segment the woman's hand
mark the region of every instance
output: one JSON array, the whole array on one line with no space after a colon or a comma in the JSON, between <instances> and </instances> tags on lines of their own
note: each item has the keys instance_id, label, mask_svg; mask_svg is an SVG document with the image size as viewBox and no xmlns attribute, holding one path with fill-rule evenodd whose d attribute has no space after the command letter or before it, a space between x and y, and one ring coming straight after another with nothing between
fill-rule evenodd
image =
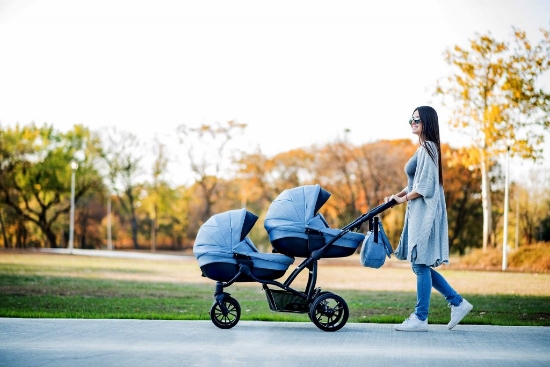
<instances>
[{"instance_id":1,"label":"woman's hand","mask_svg":"<svg viewBox=\"0 0 550 367\"><path fill-rule=\"evenodd\" d=\"M384 203L386 203L392 200L395 200L398 205L407 201L405 195L401 196L398 195L400 194L394 194L396 195L392 195L389 197L385 197L384 199Z\"/></svg>"},{"instance_id":2,"label":"woman's hand","mask_svg":"<svg viewBox=\"0 0 550 367\"><path fill-rule=\"evenodd\" d=\"M393 195L392 196L390 199L390 200L393 199L398 203L396 204L401 204L407 202L406 195L401 196Z\"/></svg>"}]
</instances>

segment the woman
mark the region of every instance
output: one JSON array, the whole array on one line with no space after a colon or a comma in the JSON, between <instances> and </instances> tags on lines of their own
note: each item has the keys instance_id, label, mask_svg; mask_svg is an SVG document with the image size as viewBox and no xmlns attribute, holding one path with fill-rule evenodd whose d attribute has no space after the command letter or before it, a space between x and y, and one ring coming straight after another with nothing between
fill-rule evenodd
<instances>
[{"instance_id":1,"label":"woman","mask_svg":"<svg viewBox=\"0 0 550 367\"><path fill-rule=\"evenodd\" d=\"M405 172L408 178L408 185L401 192L385 198L385 202L395 200L398 204L407 203L404 227L395 256L400 260L409 260L412 264L412 269L417 278L417 302L414 313L401 324L395 326L395 330L402 331L427 331L431 290L432 286L443 295L451 308L451 319L448 325L448 329L452 329L474 308L469 302L462 298L434 268L442 264L448 264L449 253L447 216L443 186L439 129L437 112L431 107L423 106L414 110L412 117L409 121L413 134L418 135L420 146L405 166Z\"/></svg>"}]
</instances>

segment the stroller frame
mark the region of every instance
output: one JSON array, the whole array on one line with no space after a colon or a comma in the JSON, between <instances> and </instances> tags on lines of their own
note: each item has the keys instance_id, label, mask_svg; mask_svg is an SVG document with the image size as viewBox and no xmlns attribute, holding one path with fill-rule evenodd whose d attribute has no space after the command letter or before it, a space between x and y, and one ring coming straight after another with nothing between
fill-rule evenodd
<instances>
[{"instance_id":1,"label":"stroller frame","mask_svg":"<svg viewBox=\"0 0 550 367\"><path fill-rule=\"evenodd\" d=\"M323 257L323 253L335 242L350 231L358 231L364 222L369 221L382 212L395 205L397 202L393 201L380 205L359 217L341 229L339 233L322 247L314 251L297 266L283 283L274 280L262 279L255 277L251 270L252 260L248 255L236 254L232 255L239 265L238 273L227 282L217 281L214 296L214 302L211 308L210 314L212 322L219 328L228 329L236 325L240 318L241 310L238 301L223 290L244 277L262 284L271 311L280 312L307 313L311 321L321 330L330 332L339 330L345 325L349 316L349 308L343 298L331 292L321 291L321 287L316 289L318 261ZM303 292L295 289L290 286L300 273L306 269L309 269L308 280ZM307 231L309 237L320 233L310 233L315 231ZM280 289L269 288L269 286L276 287Z\"/></svg>"}]
</instances>

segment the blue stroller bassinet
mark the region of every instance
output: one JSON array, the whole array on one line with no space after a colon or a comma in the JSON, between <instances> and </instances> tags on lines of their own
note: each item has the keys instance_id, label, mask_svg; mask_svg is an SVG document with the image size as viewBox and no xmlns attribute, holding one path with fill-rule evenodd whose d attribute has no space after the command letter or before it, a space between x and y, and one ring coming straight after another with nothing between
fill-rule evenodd
<instances>
[{"instance_id":1,"label":"blue stroller bassinet","mask_svg":"<svg viewBox=\"0 0 550 367\"><path fill-rule=\"evenodd\" d=\"M298 187L283 191L271 204L266 215L264 226L268 233L271 244L276 251L289 256L300 257L309 257L313 251L318 250L341 233L341 230L330 228L324 217L318 211L332 195L317 184ZM325 250L321 257L328 258L346 257L352 255L365 238L364 234L350 231L346 233Z\"/></svg>"},{"instance_id":2,"label":"blue stroller bassinet","mask_svg":"<svg viewBox=\"0 0 550 367\"><path fill-rule=\"evenodd\" d=\"M203 275L211 279L224 282L232 279L239 273L239 264L245 262L249 265L253 276L257 278L270 280L277 279L284 275L290 265L294 262L294 258L282 254L260 253L250 239L246 237L258 219L256 215L244 209L239 209L217 214L213 216L201 226L197 235L193 249ZM246 274L242 274L234 281L255 281Z\"/></svg>"}]
</instances>

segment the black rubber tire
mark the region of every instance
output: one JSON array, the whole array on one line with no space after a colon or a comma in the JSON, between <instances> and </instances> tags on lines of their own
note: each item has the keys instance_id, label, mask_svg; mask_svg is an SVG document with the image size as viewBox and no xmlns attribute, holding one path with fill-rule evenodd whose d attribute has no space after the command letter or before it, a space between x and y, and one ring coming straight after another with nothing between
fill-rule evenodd
<instances>
[{"instance_id":1,"label":"black rubber tire","mask_svg":"<svg viewBox=\"0 0 550 367\"><path fill-rule=\"evenodd\" d=\"M328 292L320 295L313 301L310 307L309 316L313 323L320 329L324 331L331 332L341 329L346 323L349 317L349 309L344 299L338 295Z\"/></svg>"},{"instance_id":2,"label":"black rubber tire","mask_svg":"<svg viewBox=\"0 0 550 367\"><path fill-rule=\"evenodd\" d=\"M241 310L240 306L236 299L229 297L225 297L223 302L228 311L227 315L224 315L220 306L216 301L212 306L210 312L210 316L212 321L218 328L225 329L229 329L235 326L238 322L240 320Z\"/></svg>"}]
</instances>

